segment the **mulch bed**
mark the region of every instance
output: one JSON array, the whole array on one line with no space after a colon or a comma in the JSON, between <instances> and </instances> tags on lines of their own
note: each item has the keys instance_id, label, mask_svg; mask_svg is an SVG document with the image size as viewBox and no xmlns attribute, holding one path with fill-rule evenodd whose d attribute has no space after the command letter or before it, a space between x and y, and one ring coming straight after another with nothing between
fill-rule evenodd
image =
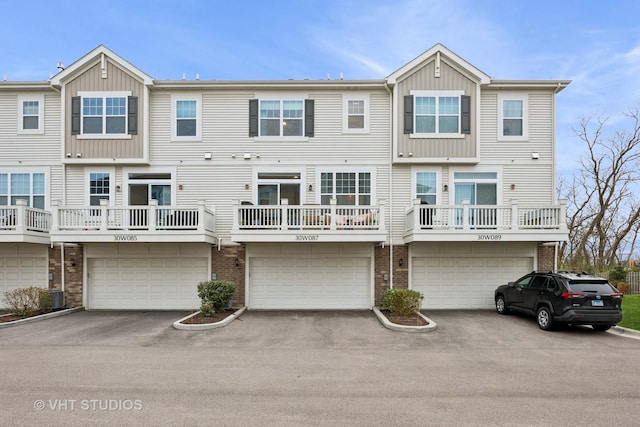
<instances>
[{"instance_id":1,"label":"mulch bed","mask_svg":"<svg viewBox=\"0 0 640 427\"><path fill-rule=\"evenodd\" d=\"M216 313L211 316L204 316L201 312L181 322L183 324L202 324L215 323L221 321L225 319L237 311L234 309L229 309L222 312Z\"/></svg>"},{"instance_id":2,"label":"mulch bed","mask_svg":"<svg viewBox=\"0 0 640 427\"><path fill-rule=\"evenodd\" d=\"M13 321L25 319L29 317L34 317L32 316L20 316L13 314L7 314L5 315L0 315L0 323L10 322Z\"/></svg>"},{"instance_id":3,"label":"mulch bed","mask_svg":"<svg viewBox=\"0 0 640 427\"><path fill-rule=\"evenodd\" d=\"M403 316L393 315L387 310L381 310L381 313L391 322L399 325L408 326L425 326L429 324L425 319L417 314L407 316Z\"/></svg>"}]
</instances>

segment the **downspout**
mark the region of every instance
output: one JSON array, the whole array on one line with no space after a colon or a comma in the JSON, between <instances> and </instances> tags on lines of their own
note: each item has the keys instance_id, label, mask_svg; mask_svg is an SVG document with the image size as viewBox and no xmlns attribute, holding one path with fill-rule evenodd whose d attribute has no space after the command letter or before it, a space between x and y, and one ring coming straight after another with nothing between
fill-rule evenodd
<instances>
[{"instance_id":1,"label":"downspout","mask_svg":"<svg viewBox=\"0 0 640 427\"><path fill-rule=\"evenodd\" d=\"M65 290L65 259L64 242L60 242L61 250L61 291L64 292Z\"/></svg>"},{"instance_id":2,"label":"downspout","mask_svg":"<svg viewBox=\"0 0 640 427\"><path fill-rule=\"evenodd\" d=\"M393 139L393 125L394 121L393 106L393 93L385 79L384 86L389 94L390 127L389 136L391 144L390 143L389 160L389 177L388 208L387 215L389 219L389 266L389 286L391 290L393 287L394 272L393 263L393 250L394 246L393 237L393 196L392 198L393 190L393 152L394 148Z\"/></svg>"}]
</instances>

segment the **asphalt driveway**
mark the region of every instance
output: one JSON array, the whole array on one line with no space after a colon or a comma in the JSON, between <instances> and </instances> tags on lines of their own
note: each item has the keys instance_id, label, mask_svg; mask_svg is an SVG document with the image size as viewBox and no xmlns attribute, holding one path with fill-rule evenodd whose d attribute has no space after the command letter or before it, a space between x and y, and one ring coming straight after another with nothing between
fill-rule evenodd
<instances>
[{"instance_id":1,"label":"asphalt driveway","mask_svg":"<svg viewBox=\"0 0 640 427\"><path fill-rule=\"evenodd\" d=\"M571 328L551 333L540 331L533 320L516 316L501 316L489 311L447 311L426 313L439 325L435 332L423 334L398 333L382 327L372 312L247 312L225 328L197 332L173 330L171 323L186 314L180 312L80 312L46 321L0 330L0 375L4 386L0 390L0 419L19 425L248 425L637 425L640 374L634 363L640 359L640 341L597 332L587 328Z\"/></svg>"}]
</instances>

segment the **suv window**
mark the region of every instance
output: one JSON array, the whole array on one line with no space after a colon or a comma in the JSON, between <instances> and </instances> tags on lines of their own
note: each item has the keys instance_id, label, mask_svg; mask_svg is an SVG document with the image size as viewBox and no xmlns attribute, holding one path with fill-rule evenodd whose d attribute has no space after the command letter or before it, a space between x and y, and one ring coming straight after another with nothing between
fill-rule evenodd
<instances>
[{"instance_id":1,"label":"suv window","mask_svg":"<svg viewBox=\"0 0 640 427\"><path fill-rule=\"evenodd\" d=\"M612 288L609 284L605 282L577 282L569 281L569 289L573 292L597 293L600 294L609 294L616 291Z\"/></svg>"},{"instance_id":2,"label":"suv window","mask_svg":"<svg viewBox=\"0 0 640 427\"><path fill-rule=\"evenodd\" d=\"M515 283L515 287L522 288L527 288L533 277L534 276L527 276L516 282Z\"/></svg>"},{"instance_id":3,"label":"suv window","mask_svg":"<svg viewBox=\"0 0 640 427\"><path fill-rule=\"evenodd\" d=\"M544 289L548 280L548 278L544 276L536 276L532 282L530 286L531 289Z\"/></svg>"}]
</instances>

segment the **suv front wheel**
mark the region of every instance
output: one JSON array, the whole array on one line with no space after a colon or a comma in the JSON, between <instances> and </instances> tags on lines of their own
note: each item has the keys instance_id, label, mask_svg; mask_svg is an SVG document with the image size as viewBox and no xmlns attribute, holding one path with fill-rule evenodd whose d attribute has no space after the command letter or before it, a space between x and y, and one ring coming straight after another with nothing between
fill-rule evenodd
<instances>
[{"instance_id":1,"label":"suv front wheel","mask_svg":"<svg viewBox=\"0 0 640 427\"><path fill-rule=\"evenodd\" d=\"M504 296L500 295L499 294L496 298L495 302L496 308L497 313L504 315L509 313L509 309L505 300Z\"/></svg>"},{"instance_id":2,"label":"suv front wheel","mask_svg":"<svg viewBox=\"0 0 640 427\"><path fill-rule=\"evenodd\" d=\"M545 306L543 306L538 309L536 319L537 317L537 322L539 326L542 330L548 331L553 329L554 323L551 311Z\"/></svg>"}]
</instances>

